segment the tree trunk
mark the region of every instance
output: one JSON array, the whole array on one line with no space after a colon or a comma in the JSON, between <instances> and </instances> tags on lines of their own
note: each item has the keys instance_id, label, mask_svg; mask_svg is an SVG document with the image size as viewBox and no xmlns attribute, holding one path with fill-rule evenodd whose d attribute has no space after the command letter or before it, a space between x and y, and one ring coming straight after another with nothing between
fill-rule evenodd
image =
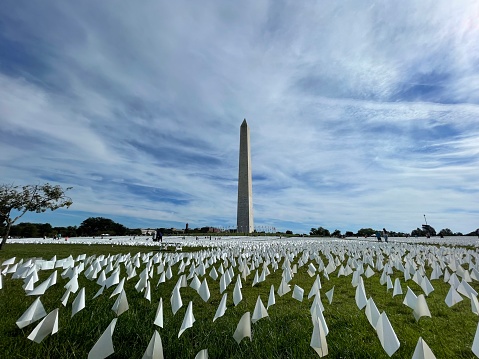
<instances>
[{"instance_id":1,"label":"tree trunk","mask_svg":"<svg viewBox=\"0 0 479 359\"><path fill-rule=\"evenodd\" d=\"M7 223L7 225L5 233L0 244L0 250L2 249L8 238L12 223Z\"/></svg>"}]
</instances>

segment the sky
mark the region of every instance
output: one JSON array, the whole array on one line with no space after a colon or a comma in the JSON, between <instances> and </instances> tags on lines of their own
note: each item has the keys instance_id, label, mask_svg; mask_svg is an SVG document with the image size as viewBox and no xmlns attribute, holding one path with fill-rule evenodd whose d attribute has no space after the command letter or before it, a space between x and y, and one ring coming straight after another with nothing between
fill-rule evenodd
<instances>
[{"instance_id":1,"label":"sky","mask_svg":"<svg viewBox=\"0 0 479 359\"><path fill-rule=\"evenodd\" d=\"M362 227L409 232L427 222L435 228L467 233L479 228L479 2L463 0L383 1L185 1L5 1L0 2L0 183L20 185L50 183L73 188L68 192L74 203L69 209L23 216L22 222L48 222L55 226L78 225L88 217L106 217L132 228L183 227L235 227L240 125L245 118L250 129L254 217L256 229L308 233L312 227L355 232Z\"/></svg>"}]
</instances>

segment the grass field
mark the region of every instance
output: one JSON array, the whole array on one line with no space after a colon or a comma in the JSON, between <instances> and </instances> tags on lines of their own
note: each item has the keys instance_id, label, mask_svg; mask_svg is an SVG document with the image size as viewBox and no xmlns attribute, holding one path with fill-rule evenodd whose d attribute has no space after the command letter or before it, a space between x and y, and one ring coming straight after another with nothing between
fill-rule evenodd
<instances>
[{"instance_id":1,"label":"grass field","mask_svg":"<svg viewBox=\"0 0 479 359\"><path fill-rule=\"evenodd\" d=\"M153 267L153 277L149 279L151 286L151 301L144 298L144 293L135 289L139 276L134 277L124 283L130 309L120 315L112 337L115 351L111 358L142 358L155 329L160 333L165 358L193 358L201 349L208 349L209 358L317 358L318 354L309 346L313 329L310 310L313 299L306 298L317 276L306 273L310 262L318 269L318 258L327 266L331 258L345 266L354 260L366 269L370 257L374 264L379 259L384 264L397 259L414 261L419 268L423 262L426 275L430 276L433 262L452 262L470 271L476 264L477 250L458 248L399 244L349 243L338 241L312 243L305 241L278 243L239 244L218 243L218 248L203 248L183 247L183 252L167 251L154 251L150 248L103 245L30 245L8 244L0 253L0 263L15 256L16 260L41 257L47 261L56 254L58 259L85 254L85 264L101 255L112 258L118 254L130 254L125 262L120 263L120 279L127 276L125 264L138 253L147 254L150 260L156 256L161 259ZM64 286L70 279L61 277L62 268L57 268L58 281L40 297L47 313L59 307L59 331L38 344L26 338L40 321L19 330L15 322L37 297L25 295L23 279L12 279L12 273L3 274L0 292L0 346L3 358L84 358L116 315L111 309L117 297L109 298L116 285L104 290L102 295L93 299L100 286L80 273L78 277L79 287L86 290L86 307L71 318L72 303L77 294L72 293L65 308L60 302L66 290ZM400 342L400 348L391 356L395 358L411 358L419 337L423 338L437 358L474 358L471 348L479 319L471 310L471 300L467 298L449 308L444 301L450 287L442 278L430 281L435 290L426 297L431 317L422 317L416 321L410 308L402 304L408 286L418 295L424 292L413 280L404 281L404 274L394 267L390 279L400 278L403 294L392 297L392 291L379 283L381 272L373 268L376 273L369 278L362 274L367 298L372 297L380 312L385 311ZM323 314L329 329L327 339L329 358L387 358L375 330L369 323L363 310L359 310L355 301L355 288L351 285L352 275L338 277L339 265L326 279L322 270L319 274L322 286L320 292L324 310ZM284 257L289 257L292 266L297 265L297 272L289 283L292 290L295 284L305 290L302 302L292 298L292 291L283 296L275 295L276 303L268 308L268 316L252 324L252 340L245 338L238 344L232 336L244 312L253 312L258 295L266 307L271 285L277 290L282 280ZM213 318L223 295L220 291L220 278L214 280L208 275L212 267L230 267L232 258L237 262L241 258L256 266L242 283L242 301L235 307L233 303L233 290L239 272L238 266L234 267L234 278L225 291L228 297L226 314L213 322ZM191 265L198 266L200 262L207 263L210 258L216 260L199 279L206 278L211 296L207 302L203 301L195 289L188 287L180 289L183 305L174 316L170 304L171 294L181 275L189 276ZM178 334L188 305L192 300L195 323L178 338ZM159 284L158 266L164 262L165 268L176 260L175 264L171 266L173 277ZM160 298L163 298L164 328L157 327L153 323ZM270 272L265 281L252 286L256 270L260 274L266 264ZM48 278L54 270L38 271L39 279L35 286ZM324 294L334 287L334 295L331 305ZM190 263L185 266L184 273L178 273L181 261L186 262L190 257ZM138 274L147 266L144 260L136 270ZM479 292L478 282L468 283ZM273 271L273 261L278 261L278 269Z\"/></svg>"}]
</instances>

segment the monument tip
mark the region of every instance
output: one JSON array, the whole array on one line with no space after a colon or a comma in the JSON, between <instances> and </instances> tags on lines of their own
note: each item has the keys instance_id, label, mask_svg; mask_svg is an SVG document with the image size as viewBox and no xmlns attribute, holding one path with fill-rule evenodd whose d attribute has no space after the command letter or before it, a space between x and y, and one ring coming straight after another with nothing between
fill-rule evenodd
<instances>
[{"instance_id":1,"label":"monument tip","mask_svg":"<svg viewBox=\"0 0 479 359\"><path fill-rule=\"evenodd\" d=\"M247 123L245 118L244 121L243 121L241 126L247 126Z\"/></svg>"}]
</instances>

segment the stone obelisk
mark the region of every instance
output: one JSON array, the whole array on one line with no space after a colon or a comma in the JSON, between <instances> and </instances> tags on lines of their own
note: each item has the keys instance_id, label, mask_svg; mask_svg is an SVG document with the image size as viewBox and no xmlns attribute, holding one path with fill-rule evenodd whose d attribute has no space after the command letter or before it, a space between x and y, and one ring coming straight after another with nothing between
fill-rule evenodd
<instances>
[{"instance_id":1,"label":"stone obelisk","mask_svg":"<svg viewBox=\"0 0 479 359\"><path fill-rule=\"evenodd\" d=\"M240 138L239 161L238 188L237 219L237 229L238 233L250 233L254 232L253 210L252 193L252 174L251 167L250 144L249 128L245 119L240 126Z\"/></svg>"}]
</instances>

